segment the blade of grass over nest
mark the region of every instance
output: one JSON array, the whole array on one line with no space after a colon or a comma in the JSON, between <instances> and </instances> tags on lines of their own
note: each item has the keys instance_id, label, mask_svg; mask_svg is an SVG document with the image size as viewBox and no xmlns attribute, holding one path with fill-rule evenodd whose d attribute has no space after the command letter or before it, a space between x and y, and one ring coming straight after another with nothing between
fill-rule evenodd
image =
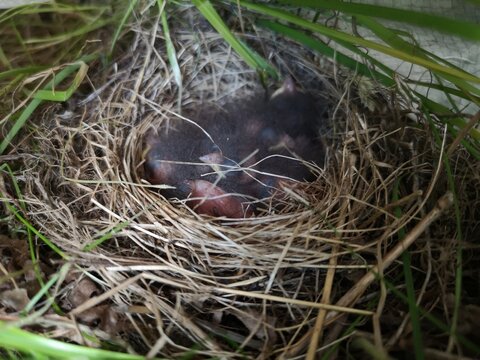
<instances>
[{"instance_id":1,"label":"blade of grass over nest","mask_svg":"<svg viewBox=\"0 0 480 360\"><path fill-rule=\"evenodd\" d=\"M128 354L76 345L51 339L44 336L37 335L0 321L0 347L9 349L13 349L22 353L50 357L56 359L60 358L67 359L95 359L128 360L143 360L143 356Z\"/></svg>"},{"instance_id":2,"label":"blade of grass over nest","mask_svg":"<svg viewBox=\"0 0 480 360\"><path fill-rule=\"evenodd\" d=\"M456 101L455 101L450 93L444 92L445 97L446 97L448 102L450 105L450 109L456 113L460 114L461 112L458 106ZM444 80L439 77L438 75L434 75L436 81L441 85L445 84L444 83Z\"/></svg>"},{"instance_id":3,"label":"blade of grass over nest","mask_svg":"<svg viewBox=\"0 0 480 360\"><path fill-rule=\"evenodd\" d=\"M394 80L390 77L371 68L364 64L359 62L352 58L332 48L321 41L310 36L303 32L291 28L287 26L264 19L260 19L257 24L271 30L289 37L322 54L337 61L342 65L354 71L359 74L370 77L379 81L386 86L391 86L395 85Z\"/></svg>"},{"instance_id":4,"label":"blade of grass over nest","mask_svg":"<svg viewBox=\"0 0 480 360\"><path fill-rule=\"evenodd\" d=\"M359 49L345 42L338 42L348 49L366 58L367 61L371 62L386 73L390 75L390 77L376 71L362 64L339 53L335 53L333 49L324 44L319 40L310 37L304 33L290 28L286 26L266 20L262 19L258 21L259 25L264 26L289 37L327 56L332 57L335 55L335 59L339 61L339 63L352 69L363 75L371 77L378 80L386 86L393 86L395 83L392 78L396 74L393 70L384 65ZM461 90L454 89L445 87L440 84L432 84L426 83L424 87L434 87L445 90L445 92L471 100L471 94L466 94ZM465 141L462 142L477 159L480 154L474 154L478 153L472 146ZM442 106L443 112L447 112L451 113L447 108ZM417 96L426 99L426 98L416 92L412 92ZM462 123L456 125L464 126L465 121L459 119ZM406 80L414 85L419 82ZM434 104L430 99L428 104ZM470 130L475 133L476 129Z\"/></svg>"},{"instance_id":5,"label":"blade of grass over nest","mask_svg":"<svg viewBox=\"0 0 480 360\"><path fill-rule=\"evenodd\" d=\"M0 144L0 154L2 154L19 131L30 117L37 107L41 104L43 100L38 98L33 98L30 102L28 106L25 108L12 127ZM88 62L96 58L98 55L89 55L84 57L78 62L68 66L57 74L55 75L54 79L49 82L45 86L43 90L52 92L52 89L57 86L66 78L76 70L81 67L81 62Z\"/></svg>"},{"instance_id":6,"label":"blade of grass over nest","mask_svg":"<svg viewBox=\"0 0 480 360\"><path fill-rule=\"evenodd\" d=\"M417 45L412 44L404 40L393 31L372 19L365 16L358 16L357 19L359 23L367 28L387 44L393 48L411 55L423 58L428 61L437 62L429 56L427 52ZM480 89L476 88L465 81L443 73L443 77L447 80L458 86L461 89L465 89L480 96ZM445 64L450 68L464 72L461 68L455 67L450 63Z\"/></svg>"},{"instance_id":7,"label":"blade of grass over nest","mask_svg":"<svg viewBox=\"0 0 480 360\"><path fill-rule=\"evenodd\" d=\"M451 19L451 18L420 12L410 10L387 7L378 5L363 4L347 2L335 0L278 0L279 3L291 5L297 7L308 7L316 9L325 9L338 11L355 16L359 16L363 15L411 24L422 27L425 27L473 40L480 40L480 27L476 24L470 22Z\"/></svg>"},{"instance_id":8,"label":"blade of grass over nest","mask_svg":"<svg viewBox=\"0 0 480 360\"><path fill-rule=\"evenodd\" d=\"M182 89L183 89L181 72L180 67L178 63L176 51L172 40L170 35L170 31L167 18L166 9L166 2L163 0L156 0L159 8L164 34L167 52L168 59L174 76L175 81L178 87L178 100L179 108L181 103L182 97Z\"/></svg>"},{"instance_id":9,"label":"blade of grass over nest","mask_svg":"<svg viewBox=\"0 0 480 360\"><path fill-rule=\"evenodd\" d=\"M56 91L55 89L47 90L39 90L35 93L34 98L36 99L47 100L52 101L63 102L69 99L80 85L85 77L88 70L88 66L82 61L78 62L79 67L77 72L73 80L71 85L66 90L62 91Z\"/></svg>"},{"instance_id":10,"label":"blade of grass over nest","mask_svg":"<svg viewBox=\"0 0 480 360\"><path fill-rule=\"evenodd\" d=\"M253 50L239 41L226 25L217 12L209 0L192 0L193 4L197 7L198 10L209 22L243 59L250 66L263 74L265 73L278 79L277 71L262 58Z\"/></svg>"},{"instance_id":11,"label":"blade of grass over nest","mask_svg":"<svg viewBox=\"0 0 480 360\"><path fill-rule=\"evenodd\" d=\"M12 182L13 188L15 190L16 200L17 200L19 205L24 212L26 209L25 202L19 186L15 176L10 166L6 163L2 163L0 166L0 171L6 171L9 176L9 177Z\"/></svg>"},{"instance_id":12,"label":"blade of grass over nest","mask_svg":"<svg viewBox=\"0 0 480 360\"><path fill-rule=\"evenodd\" d=\"M424 349L422 337L422 333L420 323L419 312L415 295L415 290L412 271L411 268L411 256L409 251L407 248L402 255L403 270L407 292L408 305L409 309L410 320L412 328L415 359L420 360L425 359ZM392 195L392 202L395 202L399 200L399 189L402 179L398 178L394 183ZM398 232L398 238L402 241L406 234L405 228L402 227ZM402 209L399 207L395 207L394 212L395 215L399 220L402 216Z\"/></svg>"},{"instance_id":13,"label":"blade of grass over nest","mask_svg":"<svg viewBox=\"0 0 480 360\"><path fill-rule=\"evenodd\" d=\"M337 41L347 49L365 58L365 61L371 63L383 71L383 73L376 70L372 66L368 66L355 60L339 51L332 48L325 44L320 40L312 37L301 31L293 29L287 26L264 19L261 19L256 23L271 30L289 37L318 52L337 61L342 65L362 75L367 76L383 84L384 86L391 87L397 85L393 78L397 74L391 69L366 53L362 50L345 42ZM448 87L441 84L428 83L405 79L405 82L428 88L432 88L469 100L475 99L480 100L473 95L460 90ZM476 150L465 141L463 143L475 157L480 160L480 154L475 154ZM454 114L447 108L442 106L442 113L449 113ZM460 119L456 125L462 127L465 122ZM414 95L425 99L425 97L417 92L413 91ZM479 131L474 128L470 131L476 135ZM429 100L429 103L433 104L433 100Z\"/></svg>"},{"instance_id":14,"label":"blade of grass over nest","mask_svg":"<svg viewBox=\"0 0 480 360\"><path fill-rule=\"evenodd\" d=\"M19 7L11 8L5 11L0 12L0 24L9 20L15 16L16 16L23 13L24 10L31 8L27 6L25 7Z\"/></svg>"},{"instance_id":15,"label":"blade of grass over nest","mask_svg":"<svg viewBox=\"0 0 480 360\"><path fill-rule=\"evenodd\" d=\"M454 64L443 57L439 56L434 53L429 51L422 47L418 45L418 43L414 36L415 34L411 32L397 29L390 29L386 28L390 31L397 37L403 40L402 37L410 39L410 43L406 40L407 44L418 47L417 48L428 57L440 63L452 68L459 70L463 70L462 68Z\"/></svg>"},{"instance_id":16,"label":"blade of grass over nest","mask_svg":"<svg viewBox=\"0 0 480 360\"><path fill-rule=\"evenodd\" d=\"M445 114L445 116L452 116L444 122L452 126L448 128L451 133L454 129L451 127L455 126L462 129L469 124L467 120L463 118L458 116L449 109L443 105L433 101L422 95L417 94L422 102L422 105L425 109L437 114ZM465 140L462 140L462 144L466 147L469 152L479 160L480 160L480 152ZM480 141L480 131L475 128L471 128L468 134L476 141ZM456 136L456 130L454 134Z\"/></svg>"},{"instance_id":17,"label":"blade of grass over nest","mask_svg":"<svg viewBox=\"0 0 480 360\"><path fill-rule=\"evenodd\" d=\"M25 202L16 177L8 164L5 163L0 166L0 171L6 171L10 179L12 184L15 191L16 198L20 207L22 211L26 211L26 207ZM43 280L41 276L39 267L38 266L38 262L36 256L35 247L33 243L32 233L27 227L27 234L29 245L30 256L34 265L34 270L37 280L43 287Z\"/></svg>"},{"instance_id":18,"label":"blade of grass over nest","mask_svg":"<svg viewBox=\"0 0 480 360\"><path fill-rule=\"evenodd\" d=\"M480 83L480 78L471 74L444 66L417 56L412 55L396 49L368 40L318 24L313 23L286 11L264 5L239 0L240 4L250 10L258 12L262 14L274 17L280 20L286 21L306 29L328 37L336 41L338 40L346 42L356 46L363 46L381 52L385 54L408 62L422 66L432 71L453 76L466 81ZM227 0L230 2L235 2L232 0Z\"/></svg>"},{"instance_id":19,"label":"blade of grass over nest","mask_svg":"<svg viewBox=\"0 0 480 360\"><path fill-rule=\"evenodd\" d=\"M80 19L80 21L73 22L68 20L68 16L61 17L59 22L46 22L42 21L39 25L48 30L48 35L36 38L31 36L24 40L17 30L16 35L20 44L49 44L53 45L59 42L68 42L69 47L78 40L82 42L81 46L84 46L82 35L85 35L100 27L104 26L114 21L115 17L106 15L111 8L110 6L98 5L76 5L60 4L56 2L49 2L39 6L25 6L0 13L0 25L4 25L12 30L12 23L16 27L23 27L27 28L35 25L35 19L30 16L47 13L52 14L71 15L76 19ZM65 49L57 48L60 54ZM67 19L63 23L61 19Z\"/></svg>"},{"instance_id":20,"label":"blade of grass over nest","mask_svg":"<svg viewBox=\"0 0 480 360\"><path fill-rule=\"evenodd\" d=\"M119 39L121 31L125 26L127 21L136 5L138 1L139 0L129 0L128 5L125 10L124 14L119 23L116 29L112 38L110 47L109 52L109 56L110 58L112 54L118 39Z\"/></svg>"},{"instance_id":21,"label":"blade of grass over nest","mask_svg":"<svg viewBox=\"0 0 480 360\"><path fill-rule=\"evenodd\" d=\"M463 82L460 84L456 83L457 87L461 90L452 89L441 84L440 87L445 93L457 96L473 102L478 105L480 105L480 96L474 95L480 93L480 89L477 87L475 87L468 83ZM431 58L452 68L461 69L450 62L434 54L423 49L424 52ZM450 78L444 78L448 80ZM438 82L441 83L440 79Z\"/></svg>"},{"instance_id":22,"label":"blade of grass over nest","mask_svg":"<svg viewBox=\"0 0 480 360\"><path fill-rule=\"evenodd\" d=\"M360 23L365 25L373 32L388 44L401 50L404 49L412 53L419 53L419 56L423 56L427 58L433 58L433 61L438 61L454 69L461 71L463 70L448 62L422 48L409 43L398 36L395 32L372 20L363 16L359 17ZM437 84L431 84L427 83L423 85L428 88L434 88L444 92L445 96L450 99L452 95L458 96L467 100L478 103L478 97L472 93L480 94L480 89L479 89L464 81L447 75L442 76L447 80L455 84L460 90L454 89L443 85L443 80L434 74L437 79ZM413 84L420 85L419 81L407 81L408 83ZM450 100L452 107L456 107L455 102L456 101ZM417 92L412 92L418 97L422 96ZM370 62L374 59L370 58ZM376 65L380 66L376 61Z\"/></svg>"},{"instance_id":23,"label":"blade of grass over nest","mask_svg":"<svg viewBox=\"0 0 480 360\"><path fill-rule=\"evenodd\" d=\"M415 80L405 79L405 82L422 87L429 88L441 91L448 94L471 101L477 104L480 104L480 97L474 95L470 93L466 93L465 91L453 88L443 84L436 84L438 83L419 81Z\"/></svg>"},{"instance_id":24,"label":"blade of grass over nest","mask_svg":"<svg viewBox=\"0 0 480 360\"><path fill-rule=\"evenodd\" d=\"M18 41L19 46L23 51L31 64L32 63L34 62L32 57L29 51L28 50L27 45L24 40L23 37L20 32L17 25L13 20L12 23L11 27L16 40Z\"/></svg>"},{"instance_id":25,"label":"blade of grass over nest","mask_svg":"<svg viewBox=\"0 0 480 360\"><path fill-rule=\"evenodd\" d=\"M476 97L475 95L469 93L465 93L465 91L457 89L440 84L429 82L424 82L407 78L403 79L403 81L409 84L415 85L427 88L431 88L439 90L470 101L472 100L472 97L476 101L480 101L480 97ZM348 50L361 56L365 61L382 70L386 74L388 78L392 79L399 76L395 71L384 64L382 62L371 56L364 50L342 41L336 41ZM416 96L421 95L417 92L413 90L413 94ZM388 82L383 84L390 87L390 82ZM392 80L392 85L396 84L396 82ZM451 64L445 64L451 67ZM424 49L421 50L425 51Z\"/></svg>"},{"instance_id":26,"label":"blade of grass over nest","mask_svg":"<svg viewBox=\"0 0 480 360\"><path fill-rule=\"evenodd\" d=\"M239 43L248 51L251 51L251 54L254 59L259 66L256 70L261 69L261 75L267 74L269 75L273 78L277 80L280 78L278 73L275 68L272 67L267 60L266 60L259 54L253 50L249 48L247 44L243 41L240 39L238 39Z\"/></svg>"},{"instance_id":27,"label":"blade of grass over nest","mask_svg":"<svg viewBox=\"0 0 480 360\"><path fill-rule=\"evenodd\" d=\"M77 14L89 11L94 11L97 13L109 10L111 7L107 5L99 4L90 5L88 4L83 5L81 4L74 4L62 3L51 1L49 1L39 6L25 6L13 8L7 10L0 13L0 24L18 15L24 15L46 13L51 13L66 14L75 13Z\"/></svg>"},{"instance_id":28,"label":"blade of grass over nest","mask_svg":"<svg viewBox=\"0 0 480 360\"><path fill-rule=\"evenodd\" d=\"M461 129L462 132L467 130L465 135L469 134L471 138L461 139L461 143L470 154L480 161L480 148L479 150L480 131L473 126L469 126L471 120L467 120L464 116L457 111L453 111L445 106L428 98L424 95L412 90L406 86L402 86L402 87L406 94L410 94L409 96L413 101L421 103L422 112L429 112L437 114L437 118L438 118L449 126L447 128L449 132L456 138L458 132L457 128Z\"/></svg>"}]
</instances>

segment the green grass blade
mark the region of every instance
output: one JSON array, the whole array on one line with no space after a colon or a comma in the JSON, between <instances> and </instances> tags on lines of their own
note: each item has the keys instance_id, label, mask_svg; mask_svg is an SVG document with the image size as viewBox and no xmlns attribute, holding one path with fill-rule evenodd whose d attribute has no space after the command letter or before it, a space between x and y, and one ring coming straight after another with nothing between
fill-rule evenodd
<instances>
[{"instance_id":1,"label":"green grass blade","mask_svg":"<svg viewBox=\"0 0 480 360\"><path fill-rule=\"evenodd\" d=\"M402 255L403 271L405 279L405 284L407 292L407 298L409 310L410 320L412 328L412 334L414 347L415 360L421 360L425 359L424 349L421 330L419 312L415 296L415 290L413 276L411 266L411 257L410 252L407 248ZM394 202L399 200L399 187L402 179L397 179L394 184L392 195L392 201ZM402 216L402 209L399 207L395 207L394 212L395 215L399 220ZM398 232L398 239L401 240L405 237L406 233L405 229L402 227Z\"/></svg>"},{"instance_id":2,"label":"green grass blade","mask_svg":"<svg viewBox=\"0 0 480 360\"><path fill-rule=\"evenodd\" d=\"M46 337L28 332L3 322L0 322L0 347L10 349L25 353L37 354L41 356L47 356L54 359L62 358L63 359L76 359L115 360L143 360L143 356L134 355L92 348L81 346L46 338Z\"/></svg>"},{"instance_id":3,"label":"green grass blade","mask_svg":"<svg viewBox=\"0 0 480 360\"><path fill-rule=\"evenodd\" d=\"M119 224L115 226L109 231L104 234L97 239L86 245L83 249L83 251L88 252L94 249L100 245L105 241L108 240L118 233L130 224L133 219L132 220L128 220Z\"/></svg>"},{"instance_id":4,"label":"green grass blade","mask_svg":"<svg viewBox=\"0 0 480 360\"><path fill-rule=\"evenodd\" d=\"M411 44L400 37L393 31L372 19L364 16L358 16L357 18L360 24L366 27L387 44L392 47L406 53L437 63L436 61L431 59L425 52L425 51L418 46ZM444 78L456 85L460 88L480 96L480 89L476 88L465 81L448 75L449 74L443 74ZM459 71L463 71L459 68L450 66L453 64L448 64L448 67Z\"/></svg>"},{"instance_id":5,"label":"green grass blade","mask_svg":"<svg viewBox=\"0 0 480 360\"><path fill-rule=\"evenodd\" d=\"M430 28L435 30L452 34L473 40L480 40L480 26L474 23L456 20L449 18L416 11L387 7L378 5L362 4L333 0L279 0L280 3L300 7L308 7L316 9L326 9L338 11L355 16L360 15L371 16L379 18L412 24L417 26Z\"/></svg>"},{"instance_id":6,"label":"green grass blade","mask_svg":"<svg viewBox=\"0 0 480 360\"><path fill-rule=\"evenodd\" d=\"M457 334L459 314L462 301L462 289L463 267L463 237L462 222L459 202L456 190L456 180L448 156L443 156L443 163L447 177L448 187L454 196L454 209L456 228L456 235L454 239L456 243L455 274L455 290L454 297L453 312L450 327L450 331L451 337L449 343L449 348L454 345L451 341ZM433 134L437 144L440 146L442 141L438 130L434 125L433 121L427 112L425 114L430 122Z\"/></svg>"},{"instance_id":7,"label":"green grass blade","mask_svg":"<svg viewBox=\"0 0 480 360\"><path fill-rule=\"evenodd\" d=\"M321 41L310 36L303 32L296 30L284 25L267 20L261 19L256 23L261 26L289 37L299 42L313 50L317 51L322 54L337 61L342 65L354 71L359 74L370 77L380 82L386 86L393 86L395 83L392 78L371 68L364 64L359 62L352 58L332 48Z\"/></svg>"},{"instance_id":8,"label":"green grass blade","mask_svg":"<svg viewBox=\"0 0 480 360\"><path fill-rule=\"evenodd\" d=\"M97 20L83 26L77 29L57 35L51 35L47 37L37 38L32 37L25 40L25 44L30 44L28 45L37 44L47 44L51 46L65 42L69 41L73 38L85 35L98 29L104 27L109 24L114 20L108 19L106 20Z\"/></svg>"},{"instance_id":9,"label":"green grass blade","mask_svg":"<svg viewBox=\"0 0 480 360\"><path fill-rule=\"evenodd\" d=\"M436 317L429 312L432 310L426 310L420 307L419 306L419 311L422 317L426 318L428 321L438 329L450 335L454 335L460 344L464 346L475 354L480 354L480 347L474 342L470 340L459 334L455 334L451 332L451 328L441 320ZM384 281L387 288L391 293L401 300L406 304L408 304L408 300L407 296L400 291L393 283L384 278L382 281Z\"/></svg>"},{"instance_id":10,"label":"green grass blade","mask_svg":"<svg viewBox=\"0 0 480 360\"><path fill-rule=\"evenodd\" d=\"M16 177L10 167L6 162L0 165L0 171L6 171L11 181L11 183L15 192L16 198L20 207L22 211L26 211L27 209L21 190ZM27 234L29 246L29 252L36 278L40 286L44 286L44 284L38 263L36 248L34 244L33 233L27 227Z\"/></svg>"},{"instance_id":11,"label":"green grass blade","mask_svg":"<svg viewBox=\"0 0 480 360\"><path fill-rule=\"evenodd\" d=\"M439 84L430 82L420 81L408 79L405 79L405 82L409 84L416 85L422 87L428 88L435 89L454 96L480 104L480 96L476 96L461 90L450 87L443 84Z\"/></svg>"},{"instance_id":12,"label":"green grass blade","mask_svg":"<svg viewBox=\"0 0 480 360\"><path fill-rule=\"evenodd\" d=\"M35 294L26 306L22 313L27 314L32 311L39 302L43 297L44 295L48 294L49 289L58 281L64 279L67 273L70 268L70 264L68 263L62 266L59 272L53 274L47 283L43 285L39 291ZM55 300L52 296L49 299L51 303ZM45 309L49 308L50 304L49 303Z\"/></svg>"},{"instance_id":13,"label":"green grass blade","mask_svg":"<svg viewBox=\"0 0 480 360\"><path fill-rule=\"evenodd\" d=\"M395 72L375 59L366 54L361 50L347 43L338 42L348 49L362 56L377 67L383 70L385 74L381 73L366 65L358 62L351 58L336 51L320 41L304 33L281 24L272 22L268 20L260 19L257 23L261 26L263 26L298 41L316 51L318 51L328 57L333 58L341 64L360 74L370 77L389 87L396 85L393 79ZM445 114L453 114L449 109L444 106L427 99L422 95L414 91L412 93L419 98L430 110ZM442 86L441 84L436 84L424 83L424 87L436 88L445 92L471 100L473 96L470 96L462 91ZM467 141L463 139L462 144L475 158L480 159L480 153ZM447 120L448 124L454 122L457 127L461 128L466 125L466 120L459 117ZM473 138L479 140L480 132L474 128L469 132ZM413 84L417 84L422 85L422 83L407 79L406 82Z\"/></svg>"},{"instance_id":14,"label":"green grass blade","mask_svg":"<svg viewBox=\"0 0 480 360\"><path fill-rule=\"evenodd\" d=\"M164 0L157 0L158 7L161 12L161 17L162 25L164 33L166 45L168 59L173 72L175 81L180 88L182 87L182 79L180 67L178 63L176 52L173 42L171 38L165 8L165 4Z\"/></svg>"},{"instance_id":15,"label":"green grass blade","mask_svg":"<svg viewBox=\"0 0 480 360\"><path fill-rule=\"evenodd\" d=\"M447 114L452 114L448 108L443 105L433 101L422 95L417 94L421 100L423 105L429 110L434 113ZM462 128L467 125L467 121L463 118L459 117L454 117L446 121L449 124L453 125L457 127ZM480 142L480 130L475 128L471 128L469 135L475 140Z\"/></svg>"},{"instance_id":16,"label":"green grass blade","mask_svg":"<svg viewBox=\"0 0 480 360\"><path fill-rule=\"evenodd\" d=\"M36 99L47 100L52 101L63 102L69 99L76 90L79 87L86 75L88 70L88 66L82 61L81 61L76 64L71 65L79 65L78 70L73 80L71 85L69 86L67 90L61 91L56 91L55 89L47 90L39 90L35 93L34 98Z\"/></svg>"},{"instance_id":17,"label":"green grass blade","mask_svg":"<svg viewBox=\"0 0 480 360\"><path fill-rule=\"evenodd\" d=\"M0 43L0 64L5 68L11 69L12 67L10 61L4 51Z\"/></svg>"},{"instance_id":18,"label":"green grass blade","mask_svg":"<svg viewBox=\"0 0 480 360\"><path fill-rule=\"evenodd\" d=\"M473 102L480 106L480 96L474 95L479 92L479 88L474 87L467 83L461 82L463 83L456 82L456 84L460 90L458 94L455 89L451 89L442 84L440 85L445 92L449 94L457 96ZM453 64L445 59L430 52L424 49L423 48L424 53L428 56L436 61L452 68L459 69L459 67ZM446 76L445 79L450 80Z\"/></svg>"},{"instance_id":19,"label":"green grass blade","mask_svg":"<svg viewBox=\"0 0 480 360\"><path fill-rule=\"evenodd\" d=\"M287 26L267 20L261 19L257 21L258 25L268 28L293 39L328 57L333 58L341 64L361 74L378 81L388 87L396 85L393 79L395 72L389 68L351 44L339 41L340 44L349 50L365 58L365 60L373 64L385 73L378 72L373 68L357 61L331 48L319 40L312 37L301 31L293 29ZM470 94L463 91L447 87L440 84L422 83L417 81L406 79L405 81L411 84L423 85L428 88L435 88L444 92L470 100L478 100L478 98ZM414 91L412 93L428 105L431 110L435 109L438 113L449 114L453 114L449 109L444 106L427 99L422 95ZM476 149L465 140L461 142L469 152L478 159L480 155ZM450 122L455 121L456 126L462 128L466 123L465 119L457 118L447 120ZM473 128L470 133L478 141L480 133L477 129Z\"/></svg>"},{"instance_id":20,"label":"green grass blade","mask_svg":"<svg viewBox=\"0 0 480 360\"><path fill-rule=\"evenodd\" d=\"M34 15L44 13L69 14L73 12L80 15L87 12L93 12L97 14L103 13L107 11L111 10L110 6L100 5L102 4L92 5L81 5L77 4L73 5L49 1L41 6L26 6L14 8L0 12L0 24L10 20L17 16L22 15Z\"/></svg>"},{"instance_id":21,"label":"green grass blade","mask_svg":"<svg viewBox=\"0 0 480 360\"><path fill-rule=\"evenodd\" d=\"M68 256L49 239L45 236L26 220L20 213L16 208L7 201L3 201L3 202L7 208L20 222L24 224L27 229L32 232L36 235L48 246L61 257L66 260L68 260Z\"/></svg>"},{"instance_id":22,"label":"green grass blade","mask_svg":"<svg viewBox=\"0 0 480 360\"><path fill-rule=\"evenodd\" d=\"M352 349L356 350L360 350L366 358L373 360L390 360L393 359L387 355L384 348L379 348L374 344L373 344L372 340L362 336L355 336L351 342Z\"/></svg>"},{"instance_id":23,"label":"green grass blade","mask_svg":"<svg viewBox=\"0 0 480 360\"><path fill-rule=\"evenodd\" d=\"M109 58L112 54L114 49L121 32L125 25L133 10L136 5L138 0L130 0L127 8L119 24L116 29L112 38L109 53Z\"/></svg>"},{"instance_id":24,"label":"green grass blade","mask_svg":"<svg viewBox=\"0 0 480 360\"><path fill-rule=\"evenodd\" d=\"M223 21L209 0L192 0L193 3L202 14L211 24L243 59L250 66L262 73L266 73L274 77L278 77L276 70L265 61L258 61L262 58L248 47L238 40L234 34L230 30Z\"/></svg>"},{"instance_id":25,"label":"green grass blade","mask_svg":"<svg viewBox=\"0 0 480 360\"><path fill-rule=\"evenodd\" d=\"M402 255L403 270L405 278L405 284L407 292L407 300L409 309L410 321L412 329L412 333L414 349L415 359L417 360L421 360L425 359L423 340L418 307L416 302L414 282L413 276L411 268L411 254L407 249Z\"/></svg>"},{"instance_id":26,"label":"green grass blade","mask_svg":"<svg viewBox=\"0 0 480 360\"><path fill-rule=\"evenodd\" d=\"M23 127L25 123L30 117L37 107L41 104L43 100L37 98L33 98L29 104L24 110L16 121L13 126L4 138L0 144L0 154L2 154L19 131ZM62 81L82 65L78 62L68 66L57 74L54 79L47 83L43 90L51 91L54 87L59 85ZM84 57L81 61L87 62L93 60L97 55L89 55Z\"/></svg>"},{"instance_id":27,"label":"green grass blade","mask_svg":"<svg viewBox=\"0 0 480 360\"><path fill-rule=\"evenodd\" d=\"M455 138L459 132L455 129L457 128L461 129L468 125L468 121L464 118L457 116L452 112L448 108L441 104L433 101L429 99L425 96L418 93L414 94L421 100L422 108L422 112L429 112L438 114L451 115L451 117L445 119L444 122L449 125L447 128L448 132ZM480 150L475 146L480 140L480 131L475 128L471 128L469 134L474 141L471 142L464 139L460 142L472 156L480 162Z\"/></svg>"},{"instance_id":28,"label":"green grass blade","mask_svg":"<svg viewBox=\"0 0 480 360\"><path fill-rule=\"evenodd\" d=\"M396 49L368 40L361 38L308 21L289 12L271 7L261 4L251 3L243 0L239 0L241 5L250 10L258 12L262 14L274 17L280 20L286 21L306 29L326 36L336 41L340 40L356 46L363 46L383 53L390 56L415 64L419 65L436 72L449 75L468 81L480 83L480 78L460 70L450 68L425 59L421 57L412 55ZM227 1L234 2L232 0Z\"/></svg>"},{"instance_id":29,"label":"green grass blade","mask_svg":"<svg viewBox=\"0 0 480 360\"><path fill-rule=\"evenodd\" d=\"M14 77L18 75L23 75L23 76L31 74L40 72L48 68L46 67L48 66L29 66L27 67L16 68L6 71L0 72L0 80L2 80L6 78L10 78Z\"/></svg>"},{"instance_id":30,"label":"green grass blade","mask_svg":"<svg viewBox=\"0 0 480 360\"><path fill-rule=\"evenodd\" d=\"M144 214L145 211L141 211L133 216L127 220L120 223L114 226L109 230L107 231L97 239L90 243L86 245L83 249L83 251L90 251L100 245L105 241L111 238L122 230L128 226L136 219L143 214Z\"/></svg>"}]
</instances>

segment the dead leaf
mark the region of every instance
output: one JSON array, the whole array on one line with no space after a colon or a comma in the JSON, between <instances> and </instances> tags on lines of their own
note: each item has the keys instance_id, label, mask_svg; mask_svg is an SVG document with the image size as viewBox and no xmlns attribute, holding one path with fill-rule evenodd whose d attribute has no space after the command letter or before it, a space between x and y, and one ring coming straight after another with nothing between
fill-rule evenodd
<instances>
[{"instance_id":1,"label":"dead leaf","mask_svg":"<svg viewBox=\"0 0 480 360\"><path fill-rule=\"evenodd\" d=\"M0 295L0 302L6 307L14 310L18 312L24 309L30 300L27 294L27 289L14 289L10 290L3 291Z\"/></svg>"}]
</instances>

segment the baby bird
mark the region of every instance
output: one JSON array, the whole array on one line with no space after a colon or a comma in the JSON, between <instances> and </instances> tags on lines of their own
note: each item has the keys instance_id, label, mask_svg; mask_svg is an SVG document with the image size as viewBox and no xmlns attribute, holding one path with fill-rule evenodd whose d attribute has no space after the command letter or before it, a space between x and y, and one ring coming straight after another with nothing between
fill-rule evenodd
<instances>
[{"instance_id":1,"label":"baby bird","mask_svg":"<svg viewBox=\"0 0 480 360\"><path fill-rule=\"evenodd\" d=\"M219 217L240 218L252 216L255 210L252 200L267 198L273 194L280 186L298 181L311 181L314 177L303 160L321 166L324 160L324 150L318 134L319 120L317 105L313 97L297 89L292 79L288 77L268 101L250 100L227 105L222 111L215 111L198 115L195 123L183 122L168 129L159 129L158 134L152 131L145 136L144 141L145 153L144 178L152 184L163 184L170 185L174 188L163 191L167 197L182 199L197 213Z\"/></svg>"},{"instance_id":2,"label":"baby bird","mask_svg":"<svg viewBox=\"0 0 480 360\"><path fill-rule=\"evenodd\" d=\"M245 200L241 196L226 193L223 189L205 180L187 180L179 187L187 186L190 193L190 197L187 202L187 203L192 209L201 214L209 215L218 217L221 216L225 216L229 218L238 218L249 217L253 215L252 205L245 203Z\"/></svg>"}]
</instances>

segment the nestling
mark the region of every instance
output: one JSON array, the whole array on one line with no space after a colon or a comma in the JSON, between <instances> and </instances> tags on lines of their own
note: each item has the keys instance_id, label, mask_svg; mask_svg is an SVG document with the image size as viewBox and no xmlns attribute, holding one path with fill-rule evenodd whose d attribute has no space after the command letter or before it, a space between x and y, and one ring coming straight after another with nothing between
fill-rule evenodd
<instances>
[{"instance_id":1,"label":"nestling","mask_svg":"<svg viewBox=\"0 0 480 360\"><path fill-rule=\"evenodd\" d=\"M303 161L322 166L324 161L324 148L319 136L320 117L315 99L310 95L298 90L291 78L287 77L282 86L266 101L251 99L226 105L222 111L216 111L198 115L194 122L184 122L150 132L144 138L145 157L144 170L145 179L152 184L166 184L176 187L164 192L167 197L187 200L187 204L198 213L218 217L239 218L252 216L255 209L254 200L267 198L277 189L280 181L284 184L313 180L314 176Z\"/></svg>"}]
</instances>

